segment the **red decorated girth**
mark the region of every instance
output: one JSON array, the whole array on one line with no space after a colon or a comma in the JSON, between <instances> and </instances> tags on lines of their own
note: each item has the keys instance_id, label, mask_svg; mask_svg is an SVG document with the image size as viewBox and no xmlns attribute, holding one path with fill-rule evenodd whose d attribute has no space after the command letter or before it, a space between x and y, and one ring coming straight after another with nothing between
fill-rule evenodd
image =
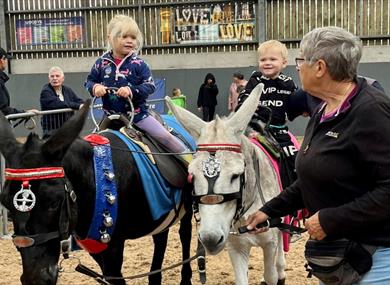
<instances>
[{"instance_id":1,"label":"red decorated girth","mask_svg":"<svg viewBox=\"0 0 390 285\"><path fill-rule=\"evenodd\" d=\"M241 153L241 145L239 144L199 144L197 147L197 151L206 151L210 152L223 151L230 151L234 152Z\"/></svg>"},{"instance_id":2,"label":"red decorated girth","mask_svg":"<svg viewBox=\"0 0 390 285\"><path fill-rule=\"evenodd\" d=\"M5 171L5 179L8 180L20 180L18 181L31 180L45 179L56 178L61 178L65 176L64 170L63 167L44 167L42 168L20 169L6 168Z\"/></svg>"}]
</instances>

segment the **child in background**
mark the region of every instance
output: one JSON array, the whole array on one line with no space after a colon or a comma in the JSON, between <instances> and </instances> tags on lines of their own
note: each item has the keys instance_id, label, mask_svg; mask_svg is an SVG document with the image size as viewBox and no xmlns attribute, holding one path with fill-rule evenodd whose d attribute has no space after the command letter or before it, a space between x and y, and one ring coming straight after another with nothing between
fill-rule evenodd
<instances>
[{"instance_id":1,"label":"child in background","mask_svg":"<svg viewBox=\"0 0 390 285\"><path fill-rule=\"evenodd\" d=\"M179 88L173 88L171 97L172 101L174 104L183 108L186 108L186 96L184 96ZM169 109L168 113L169 115L173 115L173 114Z\"/></svg>"},{"instance_id":2,"label":"child in background","mask_svg":"<svg viewBox=\"0 0 390 285\"><path fill-rule=\"evenodd\" d=\"M293 114L295 115L295 111L291 109L294 93L297 88L292 78L283 74L282 71L287 65L287 60L288 52L286 46L280 42L275 40L271 40L263 43L258 47L259 67L259 71L253 72L246 86L244 91L239 94L237 110L242 104L256 85L260 83L264 83L264 89L260 99L259 106L251 120L246 134L250 137L255 137L265 129L272 135L282 149L281 156L282 156L280 166L282 183L284 189L296 179L295 168L295 159L297 151L290 137L286 123L286 118Z\"/></svg>"},{"instance_id":3,"label":"child in background","mask_svg":"<svg viewBox=\"0 0 390 285\"><path fill-rule=\"evenodd\" d=\"M134 120L134 124L147 133L173 152L180 153L187 151L186 147L170 133L153 117L148 114L148 108L146 104L146 100L155 90L154 81L150 70L147 64L138 56L138 52L142 49L143 36L135 20L130 17L123 15L116 15L109 23L107 28L109 49L94 64L85 82L85 86L92 96L98 97L102 97L103 104L103 108L106 114L119 113L128 114L131 110L127 99L130 98L134 106L135 113ZM118 87L116 95L108 94L107 87Z\"/></svg>"}]
</instances>

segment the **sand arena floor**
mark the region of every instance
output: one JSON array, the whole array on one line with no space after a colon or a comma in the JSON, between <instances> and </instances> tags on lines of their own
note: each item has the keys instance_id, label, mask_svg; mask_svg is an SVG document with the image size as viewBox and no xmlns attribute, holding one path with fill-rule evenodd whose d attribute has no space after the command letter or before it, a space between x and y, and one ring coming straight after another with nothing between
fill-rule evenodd
<instances>
[{"instance_id":1,"label":"sand arena floor","mask_svg":"<svg viewBox=\"0 0 390 285\"><path fill-rule=\"evenodd\" d=\"M153 248L152 237L146 237L135 240L130 240L126 242L124 264L122 270L124 276L129 276L141 273L147 272L151 263ZM313 285L318 284L315 278L306 278L307 274L304 267L305 260L303 255L304 245L307 235L303 235L302 239L290 245L290 250L286 255L286 275L287 273L286 285ZM20 284L19 278L22 269L20 256L10 239L0 239L0 272L1 276L0 281L0 285L13 285ZM226 249L217 256L207 256L206 261L207 273L207 285L234 285L234 274ZM77 264L77 259L68 260L63 262L64 271L60 275L58 285L85 285L98 284L96 281L86 276L74 271L74 269ZM178 226L176 225L171 229L169 237L168 246L164 262L164 266L169 266L180 261L181 251L181 247L178 234ZM256 285L260 284L263 269L262 258L262 251L258 248L253 248L251 253L249 271L249 285ZM163 284L172 285L177 285L180 281L180 268L176 268L163 273ZM84 251L73 251L72 255L78 258L84 264L98 271L98 266L90 256ZM194 260L192 263L194 285L200 284L196 263ZM129 280L126 284L147 284L147 278L133 280ZM194 254L196 245L195 234L195 227L194 225L193 232L192 254Z\"/></svg>"}]
</instances>

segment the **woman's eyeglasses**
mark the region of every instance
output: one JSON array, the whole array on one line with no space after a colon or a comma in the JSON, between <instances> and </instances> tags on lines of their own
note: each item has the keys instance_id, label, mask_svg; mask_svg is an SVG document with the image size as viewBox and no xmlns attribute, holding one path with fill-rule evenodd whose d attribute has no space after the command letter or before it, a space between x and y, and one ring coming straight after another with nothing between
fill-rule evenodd
<instances>
[{"instance_id":1,"label":"woman's eyeglasses","mask_svg":"<svg viewBox=\"0 0 390 285\"><path fill-rule=\"evenodd\" d=\"M298 56L296 59L295 57L295 61L297 70L299 70L299 69L306 60L303 58L299 58Z\"/></svg>"}]
</instances>

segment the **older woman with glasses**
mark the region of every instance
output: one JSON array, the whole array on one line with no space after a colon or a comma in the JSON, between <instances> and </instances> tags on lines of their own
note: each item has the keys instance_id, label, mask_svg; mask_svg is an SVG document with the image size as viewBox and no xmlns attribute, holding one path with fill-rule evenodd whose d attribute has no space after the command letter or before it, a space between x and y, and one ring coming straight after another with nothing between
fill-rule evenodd
<instances>
[{"instance_id":1,"label":"older woman with glasses","mask_svg":"<svg viewBox=\"0 0 390 285\"><path fill-rule=\"evenodd\" d=\"M310 216L305 222L305 226L311 236L306 248L321 241L324 245L341 240L355 246L343 249L345 263L356 273L353 278L344 270L337 278L343 279L351 277L346 283L334 283L334 271L325 276L316 274L316 269L312 266L313 273L322 280L320 284L350 284L369 285L390 284L390 104L390 100L383 92L368 84L365 79L357 76L357 69L362 53L362 44L359 38L345 30L337 27L316 28L304 36L300 45L300 55L296 60L296 66L300 77L302 89L317 98L323 101L309 121L301 148L296 159L297 180L277 197L265 204L259 211L248 218L247 229L256 234L268 229L255 227L270 218L281 217L302 208L307 208ZM307 257L314 253L306 250ZM325 247L318 250L321 254Z\"/></svg>"}]
</instances>

